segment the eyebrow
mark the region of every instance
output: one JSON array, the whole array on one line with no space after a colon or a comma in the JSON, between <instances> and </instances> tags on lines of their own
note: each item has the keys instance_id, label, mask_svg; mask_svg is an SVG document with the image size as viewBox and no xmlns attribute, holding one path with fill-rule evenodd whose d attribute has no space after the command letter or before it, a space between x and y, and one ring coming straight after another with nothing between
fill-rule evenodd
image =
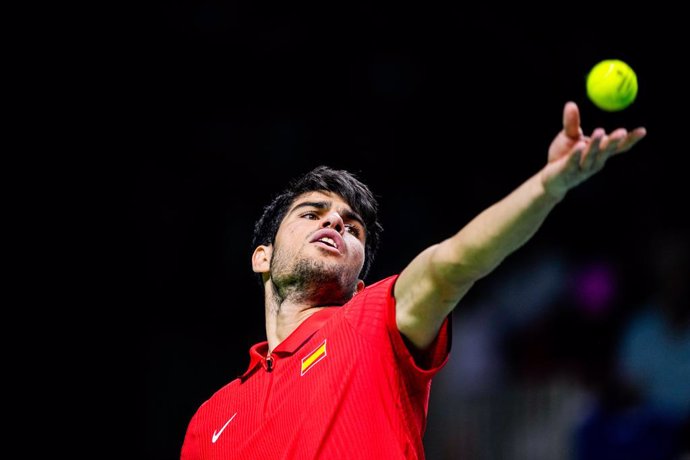
<instances>
[{"instance_id":1,"label":"eyebrow","mask_svg":"<svg viewBox=\"0 0 690 460\"><path fill-rule=\"evenodd\" d=\"M301 208L308 207L316 208L321 210L328 209L333 206L331 201L306 201L296 204L289 212L290 214L297 210ZM366 228L365 224L359 214L355 212L348 209L343 211L337 211L347 220L353 220L358 222L362 227Z\"/></svg>"}]
</instances>

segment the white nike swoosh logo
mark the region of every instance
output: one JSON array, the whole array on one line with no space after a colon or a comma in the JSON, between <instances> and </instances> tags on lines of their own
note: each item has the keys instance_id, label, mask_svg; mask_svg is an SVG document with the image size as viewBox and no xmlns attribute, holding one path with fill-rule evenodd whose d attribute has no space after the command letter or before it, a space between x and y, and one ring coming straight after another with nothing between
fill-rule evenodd
<instances>
[{"instance_id":1,"label":"white nike swoosh logo","mask_svg":"<svg viewBox=\"0 0 690 460\"><path fill-rule=\"evenodd\" d=\"M237 411L223 426L217 433L214 429L214 432L212 438L212 443L215 443L229 423L233 420L237 413Z\"/></svg>"}]
</instances>

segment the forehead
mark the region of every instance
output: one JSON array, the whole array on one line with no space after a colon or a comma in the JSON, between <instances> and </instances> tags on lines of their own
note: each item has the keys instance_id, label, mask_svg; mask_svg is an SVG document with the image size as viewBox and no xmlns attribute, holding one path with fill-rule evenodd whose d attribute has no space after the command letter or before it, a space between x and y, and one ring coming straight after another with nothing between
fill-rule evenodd
<instances>
[{"instance_id":1,"label":"forehead","mask_svg":"<svg viewBox=\"0 0 690 460\"><path fill-rule=\"evenodd\" d=\"M311 191L299 195L294 199L290 207L290 211L297 205L301 203L310 202L329 203L331 208L341 210L345 209L350 210L350 205L339 195L335 193L327 191Z\"/></svg>"}]
</instances>

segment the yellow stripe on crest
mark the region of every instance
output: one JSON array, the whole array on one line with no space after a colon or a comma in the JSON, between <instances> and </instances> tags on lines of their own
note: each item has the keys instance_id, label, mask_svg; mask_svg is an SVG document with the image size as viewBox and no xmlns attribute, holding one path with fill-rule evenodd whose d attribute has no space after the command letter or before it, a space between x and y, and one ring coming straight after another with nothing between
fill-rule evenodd
<instances>
[{"instance_id":1,"label":"yellow stripe on crest","mask_svg":"<svg viewBox=\"0 0 690 460\"><path fill-rule=\"evenodd\" d=\"M304 358L302 359L301 364L301 375L304 375L312 367L319 361L327 356L326 349L326 340L324 340L318 347Z\"/></svg>"}]
</instances>

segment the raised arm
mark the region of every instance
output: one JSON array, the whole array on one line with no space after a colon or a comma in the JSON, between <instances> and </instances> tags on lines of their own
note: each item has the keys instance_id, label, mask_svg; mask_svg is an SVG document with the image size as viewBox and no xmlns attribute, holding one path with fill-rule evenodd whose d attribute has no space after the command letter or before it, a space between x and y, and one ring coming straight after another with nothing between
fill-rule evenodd
<instances>
[{"instance_id":1,"label":"raised arm","mask_svg":"<svg viewBox=\"0 0 690 460\"><path fill-rule=\"evenodd\" d=\"M601 128L595 129L590 136L584 136L580 124L579 110L574 102L567 102L563 112L563 128L550 145L547 164L508 195L479 214L453 236L424 250L403 270L395 286L397 324L400 332L421 350L432 342L445 318L477 280L487 275L509 255L530 239L540 227L550 212L564 197L568 191L601 170L611 156L627 151L646 135L646 130L641 127L629 132L622 127L608 134Z\"/></svg>"}]
</instances>

